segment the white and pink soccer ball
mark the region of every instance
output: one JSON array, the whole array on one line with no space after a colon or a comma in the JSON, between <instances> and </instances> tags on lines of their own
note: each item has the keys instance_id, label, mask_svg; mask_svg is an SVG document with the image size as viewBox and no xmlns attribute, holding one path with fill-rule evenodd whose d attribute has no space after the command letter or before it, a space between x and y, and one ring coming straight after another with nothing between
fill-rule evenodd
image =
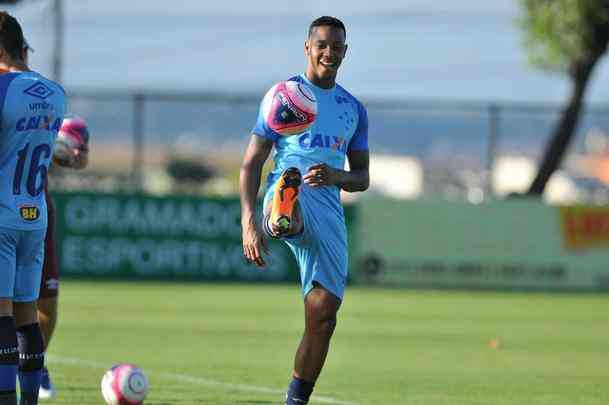
<instances>
[{"instance_id":1,"label":"white and pink soccer ball","mask_svg":"<svg viewBox=\"0 0 609 405\"><path fill-rule=\"evenodd\" d=\"M85 150L88 146L90 136L86 122L82 118L72 115L71 116L67 116L63 119L55 144L54 154L57 159L62 160L69 160L70 156L74 154L74 150Z\"/></svg>"},{"instance_id":2,"label":"white and pink soccer ball","mask_svg":"<svg viewBox=\"0 0 609 405\"><path fill-rule=\"evenodd\" d=\"M138 405L142 404L148 392L149 385L147 377L141 369L133 364L124 363L118 364L109 369L104 375L101 384L101 389L104 399L108 405Z\"/></svg>"},{"instance_id":3,"label":"white and pink soccer ball","mask_svg":"<svg viewBox=\"0 0 609 405\"><path fill-rule=\"evenodd\" d=\"M294 81L284 81L275 85L268 91L263 99L262 106L263 115L269 128L281 135L285 136L289 136L302 133L308 130L315 121L317 114L317 101L313 92L307 84Z\"/></svg>"}]
</instances>

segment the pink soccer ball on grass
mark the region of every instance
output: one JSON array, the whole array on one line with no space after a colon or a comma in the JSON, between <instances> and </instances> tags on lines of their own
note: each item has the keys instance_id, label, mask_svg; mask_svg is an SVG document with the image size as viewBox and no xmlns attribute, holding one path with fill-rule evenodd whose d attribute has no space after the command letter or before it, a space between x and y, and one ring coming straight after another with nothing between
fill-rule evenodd
<instances>
[{"instance_id":1,"label":"pink soccer ball on grass","mask_svg":"<svg viewBox=\"0 0 609 405\"><path fill-rule=\"evenodd\" d=\"M114 366L107 371L104 375L101 384L101 389L104 400L109 405L142 405L147 394L149 385L147 377L140 368L132 364L122 363Z\"/></svg>"},{"instance_id":2,"label":"pink soccer ball on grass","mask_svg":"<svg viewBox=\"0 0 609 405\"><path fill-rule=\"evenodd\" d=\"M275 85L268 91L263 100L263 115L269 128L283 136L291 136L305 132L314 124L317 114L317 101L313 92L307 84L294 81L284 81Z\"/></svg>"}]
</instances>

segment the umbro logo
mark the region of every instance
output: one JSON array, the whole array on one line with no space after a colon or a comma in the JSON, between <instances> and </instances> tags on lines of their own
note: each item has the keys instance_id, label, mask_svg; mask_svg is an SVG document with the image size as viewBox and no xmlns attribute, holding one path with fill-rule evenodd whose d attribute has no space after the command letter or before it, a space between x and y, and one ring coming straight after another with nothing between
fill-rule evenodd
<instances>
[{"instance_id":1,"label":"umbro logo","mask_svg":"<svg viewBox=\"0 0 609 405\"><path fill-rule=\"evenodd\" d=\"M25 90L24 93L41 99L45 99L52 95L55 92L52 90L42 82L38 82L36 83Z\"/></svg>"}]
</instances>

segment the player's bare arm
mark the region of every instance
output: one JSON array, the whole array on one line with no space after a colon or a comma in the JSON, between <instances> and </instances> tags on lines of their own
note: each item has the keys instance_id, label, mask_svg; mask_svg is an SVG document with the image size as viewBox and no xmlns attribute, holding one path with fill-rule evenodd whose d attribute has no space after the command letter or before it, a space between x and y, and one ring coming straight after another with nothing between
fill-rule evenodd
<instances>
[{"instance_id":1,"label":"player's bare arm","mask_svg":"<svg viewBox=\"0 0 609 405\"><path fill-rule=\"evenodd\" d=\"M273 142L269 140L253 134L244 156L240 172L241 226L242 224L242 233L243 253L247 260L262 268L265 264L263 257L263 253L268 253L268 246L263 234L256 221L256 201L261 181L261 177L263 166L271 151L273 146Z\"/></svg>"},{"instance_id":2,"label":"player's bare arm","mask_svg":"<svg viewBox=\"0 0 609 405\"><path fill-rule=\"evenodd\" d=\"M325 164L319 164L311 166L303 178L304 182L310 186L315 187L335 185L346 191L351 192L365 191L369 186L369 153L366 149L365 151L349 151L347 154L350 170L348 171L333 168Z\"/></svg>"}]
</instances>

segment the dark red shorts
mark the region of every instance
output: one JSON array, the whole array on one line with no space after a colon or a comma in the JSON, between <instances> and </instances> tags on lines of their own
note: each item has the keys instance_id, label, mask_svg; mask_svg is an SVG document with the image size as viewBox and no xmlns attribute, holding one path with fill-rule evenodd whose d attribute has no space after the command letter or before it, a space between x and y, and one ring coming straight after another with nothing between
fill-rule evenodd
<instances>
[{"instance_id":1,"label":"dark red shorts","mask_svg":"<svg viewBox=\"0 0 609 405\"><path fill-rule=\"evenodd\" d=\"M45 240L45 251L40 290L39 298L50 298L58 296L59 282L59 269L56 249L55 232L55 209L52 201L49 195L48 191L45 186L45 193L48 215L48 225Z\"/></svg>"}]
</instances>

